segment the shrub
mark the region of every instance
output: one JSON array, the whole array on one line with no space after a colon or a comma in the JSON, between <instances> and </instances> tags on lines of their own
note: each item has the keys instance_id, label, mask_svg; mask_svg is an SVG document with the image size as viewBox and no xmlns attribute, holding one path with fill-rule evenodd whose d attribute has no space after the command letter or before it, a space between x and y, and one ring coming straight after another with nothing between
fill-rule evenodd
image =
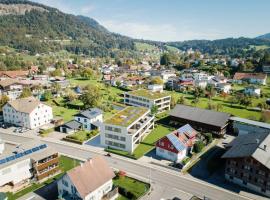
<instances>
[{"instance_id":1,"label":"shrub","mask_svg":"<svg viewBox=\"0 0 270 200\"><path fill-rule=\"evenodd\" d=\"M213 141L213 137L211 133L207 133L206 132L205 137L207 144L211 143Z\"/></svg>"},{"instance_id":2,"label":"shrub","mask_svg":"<svg viewBox=\"0 0 270 200\"><path fill-rule=\"evenodd\" d=\"M205 144L201 141L197 141L194 145L193 151L196 153L198 153L202 151L202 150L205 146Z\"/></svg>"}]
</instances>

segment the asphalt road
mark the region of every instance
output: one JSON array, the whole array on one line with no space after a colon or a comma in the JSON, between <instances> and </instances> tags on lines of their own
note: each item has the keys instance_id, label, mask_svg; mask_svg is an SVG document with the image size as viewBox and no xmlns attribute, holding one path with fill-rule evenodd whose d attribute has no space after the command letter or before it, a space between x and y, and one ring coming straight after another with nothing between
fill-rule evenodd
<instances>
[{"instance_id":1,"label":"asphalt road","mask_svg":"<svg viewBox=\"0 0 270 200\"><path fill-rule=\"evenodd\" d=\"M128 159L113 155L112 157L106 157L107 161L109 162L110 166L116 169L122 170L136 177L141 178L147 181L151 179L151 183L155 190L155 185L161 187L168 188L183 191L197 196L202 198L207 197L213 200L248 200L252 199L238 194L195 179L184 177L180 173L173 170L166 169L145 163L140 163L137 161ZM50 146L54 148L61 153L77 158L83 159L87 159L101 154L104 155L104 152L95 152L88 147L72 144L64 142L50 140L46 139L41 140L46 143ZM30 138L12 134L0 133L0 137L4 140L19 143L26 142L33 139ZM253 199L265 199L267 198L257 198L257 197Z\"/></svg>"}]
</instances>

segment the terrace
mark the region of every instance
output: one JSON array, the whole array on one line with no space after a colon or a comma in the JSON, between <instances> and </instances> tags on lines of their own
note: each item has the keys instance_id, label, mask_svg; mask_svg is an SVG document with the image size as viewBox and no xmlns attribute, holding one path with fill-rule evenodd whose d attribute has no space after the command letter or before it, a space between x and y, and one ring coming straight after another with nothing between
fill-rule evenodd
<instances>
[{"instance_id":1,"label":"terrace","mask_svg":"<svg viewBox=\"0 0 270 200\"><path fill-rule=\"evenodd\" d=\"M167 94L169 93L163 92L152 92L148 90L143 89L139 89L141 90L137 90L126 93L129 95L135 96L139 96L145 98L147 98L153 100L163 98L171 95Z\"/></svg>"},{"instance_id":2,"label":"terrace","mask_svg":"<svg viewBox=\"0 0 270 200\"><path fill-rule=\"evenodd\" d=\"M127 127L133 123L139 118L147 112L148 112L148 108L138 107L129 106L127 107L121 111L112 116L112 117L104 122L107 124L118 125L118 126Z\"/></svg>"}]
</instances>

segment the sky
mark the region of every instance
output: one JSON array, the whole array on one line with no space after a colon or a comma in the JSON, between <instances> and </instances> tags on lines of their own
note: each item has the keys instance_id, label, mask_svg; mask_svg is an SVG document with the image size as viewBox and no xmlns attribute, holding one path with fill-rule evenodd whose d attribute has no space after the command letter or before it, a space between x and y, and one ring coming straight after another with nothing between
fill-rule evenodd
<instances>
[{"instance_id":1,"label":"sky","mask_svg":"<svg viewBox=\"0 0 270 200\"><path fill-rule=\"evenodd\" d=\"M232 37L255 37L270 32L270 0L31 0L53 7L57 8L62 11L68 13L87 16L93 18L110 31L118 33L135 38L162 41L180 41L196 39L209 39L211 40Z\"/></svg>"}]
</instances>

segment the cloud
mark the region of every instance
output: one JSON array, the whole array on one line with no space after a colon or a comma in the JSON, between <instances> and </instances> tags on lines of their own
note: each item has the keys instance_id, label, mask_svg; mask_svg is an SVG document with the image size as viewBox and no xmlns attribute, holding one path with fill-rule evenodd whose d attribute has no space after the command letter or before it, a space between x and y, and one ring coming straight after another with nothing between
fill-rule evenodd
<instances>
[{"instance_id":1,"label":"cloud","mask_svg":"<svg viewBox=\"0 0 270 200\"><path fill-rule=\"evenodd\" d=\"M188 22L182 22L176 25L170 24L152 24L133 22L129 22L127 21L123 22L116 20L100 20L101 24L107 28L108 30L135 38L140 39L144 39L162 41L178 41L196 39L216 39L224 37L224 33L217 30L211 29L206 30L202 31L200 27L189 26Z\"/></svg>"}]
</instances>

